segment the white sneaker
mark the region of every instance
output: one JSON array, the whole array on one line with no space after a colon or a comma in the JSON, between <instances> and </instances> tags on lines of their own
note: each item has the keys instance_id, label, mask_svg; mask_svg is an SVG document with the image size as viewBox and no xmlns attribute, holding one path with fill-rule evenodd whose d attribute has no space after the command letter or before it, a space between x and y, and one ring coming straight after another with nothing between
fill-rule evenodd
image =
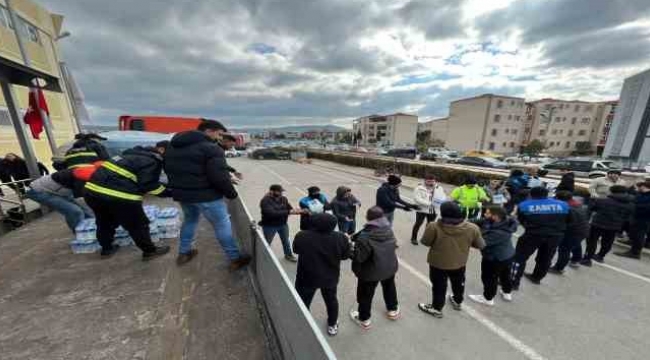
<instances>
[{"instance_id":1,"label":"white sneaker","mask_svg":"<svg viewBox=\"0 0 650 360\"><path fill-rule=\"evenodd\" d=\"M481 304L489 306L494 306L494 300L488 300L483 296L485 295L468 295L469 298L474 301Z\"/></svg>"},{"instance_id":2,"label":"white sneaker","mask_svg":"<svg viewBox=\"0 0 650 360\"><path fill-rule=\"evenodd\" d=\"M331 336L336 336L338 333L339 327L339 323L337 322L336 324L332 326L328 326L327 331L328 335Z\"/></svg>"},{"instance_id":3,"label":"white sneaker","mask_svg":"<svg viewBox=\"0 0 650 360\"><path fill-rule=\"evenodd\" d=\"M399 319L400 317L400 311L399 307L395 310L391 311L387 311L386 315L388 319L392 320L394 321Z\"/></svg>"},{"instance_id":4,"label":"white sneaker","mask_svg":"<svg viewBox=\"0 0 650 360\"><path fill-rule=\"evenodd\" d=\"M504 290L500 290L500 293L504 301L511 302L513 301L513 298L511 293L506 293L502 291Z\"/></svg>"},{"instance_id":5,"label":"white sneaker","mask_svg":"<svg viewBox=\"0 0 650 360\"><path fill-rule=\"evenodd\" d=\"M350 316L353 321L364 330L369 330L371 327L371 321L370 319L363 321L360 320L358 311L354 309L350 311Z\"/></svg>"},{"instance_id":6,"label":"white sneaker","mask_svg":"<svg viewBox=\"0 0 650 360\"><path fill-rule=\"evenodd\" d=\"M457 303L454 298L452 294L449 294L448 297L449 301L451 304L453 309L457 311L461 311L462 309L462 303Z\"/></svg>"}]
</instances>

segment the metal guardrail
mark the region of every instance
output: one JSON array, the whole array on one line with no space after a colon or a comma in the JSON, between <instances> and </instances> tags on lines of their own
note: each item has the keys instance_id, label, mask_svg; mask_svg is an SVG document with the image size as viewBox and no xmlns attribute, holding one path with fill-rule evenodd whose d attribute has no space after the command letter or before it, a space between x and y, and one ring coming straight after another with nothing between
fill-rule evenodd
<instances>
[{"instance_id":1,"label":"metal guardrail","mask_svg":"<svg viewBox=\"0 0 650 360\"><path fill-rule=\"evenodd\" d=\"M229 209L235 234L240 240L244 249L250 252L253 257L250 272L256 295L268 335L275 344L270 344L275 351L275 358L291 360L298 359L323 360L335 360L336 357L310 313L296 292L292 283L270 247L264 239L263 235L254 220L241 198L229 202Z\"/></svg>"},{"instance_id":2,"label":"metal guardrail","mask_svg":"<svg viewBox=\"0 0 650 360\"><path fill-rule=\"evenodd\" d=\"M26 224L27 212L25 204L25 199L24 193L26 188L26 184L33 180L29 179L26 179L24 180L14 181L10 182L0 183L0 190L5 195L0 197L0 219L5 218L5 213L4 204L9 204L13 209L17 208L22 219L15 218L9 219L13 222L16 222L17 227ZM11 209L5 209L10 211Z\"/></svg>"}]
</instances>

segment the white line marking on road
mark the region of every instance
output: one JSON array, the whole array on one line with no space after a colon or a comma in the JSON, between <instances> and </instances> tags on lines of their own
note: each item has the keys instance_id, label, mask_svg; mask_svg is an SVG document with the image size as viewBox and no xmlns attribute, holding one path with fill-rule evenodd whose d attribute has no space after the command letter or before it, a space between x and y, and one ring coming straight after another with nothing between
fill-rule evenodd
<instances>
[{"instance_id":1,"label":"white line marking on road","mask_svg":"<svg viewBox=\"0 0 650 360\"><path fill-rule=\"evenodd\" d=\"M356 180L349 177L338 175L333 172L328 172L317 169L314 167L308 167L308 169L322 174L343 180L348 181L352 183L357 184L360 182Z\"/></svg>"},{"instance_id":2,"label":"white line marking on road","mask_svg":"<svg viewBox=\"0 0 650 360\"><path fill-rule=\"evenodd\" d=\"M639 275L623 269L607 264L595 262L593 262L594 264L614 271L631 277L645 282L650 284L650 278Z\"/></svg>"},{"instance_id":3,"label":"white line marking on road","mask_svg":"<svg viewBox=\"0 0 650 360\"><path fill-rule=\"evenodd\" d=\"M301 193L306 195L306 192L300 188L296 186L291 182L267 166L266 165L262 165L260 166L279 179L287 185L294 187L297 191Z\"/></svg>"},{"instance_id":4,"label":"white line marking on road","mask_svg":"<svg viewBox=\"0 0 650 360\"><path fill-rule=\"evenodd\" d=\"M464 303L463 306L463 311L475 320L482 324L492 332L504 340L514 348L526 356L529 360L546 360L546 358L527 345L510 333L493 322L471 307ZM400 265L425 284L430 287L431 285L429 278L417 270L400 258L398 258Z\"/></svg>"}]
</instances>

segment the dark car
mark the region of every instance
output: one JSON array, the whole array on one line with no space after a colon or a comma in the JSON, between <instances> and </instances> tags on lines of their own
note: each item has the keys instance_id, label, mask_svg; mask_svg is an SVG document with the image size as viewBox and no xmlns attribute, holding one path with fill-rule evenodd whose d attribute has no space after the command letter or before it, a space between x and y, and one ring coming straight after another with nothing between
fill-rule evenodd
<instances>
[{"instance_id":1,"label":"dark car","mask_svg":"<svg viewBox=\"0 0 650 360\"><path fill-rule=\"evenodd\" d=\"M429 153L430 152L426 152L421 154L419 159L423 161L437 161L439 157L437 154Z\"/></svg>"},{"instance_id":2,"label":"dark car","mask_svg":"<svg viewBox=\"0 0 650 360\"><path fill-rule=\"evenodd\" d=\"M408 148L395 148L397 149L392 149L387 152L386 156L394 157L396 158L400 158L415 159L417 155L417 151L416 149Z\"/></svg>"},{"instance_id":3,"label":"dark car","mask_svg":"<svg viewBox=\"0 0 650 360\"><path fill-rule=\"evenodd\" d=\"M453 162L456 164L484 167L502 169L508 169L509 165L503 162L492 158L486 157L463 157Z\"/></svg>"},{"instance_id":4,"label":"dark car","mask_svg":"<svg viewBox=\"0 0 650 360\"><path fill-rule=\"evenodd\" d=\"M277 149L259 149L250 153L248 157L259 160L289 160L291 157L289 152L283 150Z\"/></svg>"}]
</instances>

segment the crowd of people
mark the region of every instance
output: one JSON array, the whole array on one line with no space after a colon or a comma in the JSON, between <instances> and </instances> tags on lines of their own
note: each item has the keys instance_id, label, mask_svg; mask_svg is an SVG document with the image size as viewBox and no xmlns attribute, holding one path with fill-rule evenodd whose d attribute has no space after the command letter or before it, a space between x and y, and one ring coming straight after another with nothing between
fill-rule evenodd
<instances>
[{"instance_id":1,"label":"crowd of people","mask_svg":"<svg viewBox=\"0 0 650 360\"><path fill-rule=\"evenodd\" d=\"M310 186L296 208L292 206L281 185L272 185L260 201L261 219L259 223L265 240L270 244L277 235L281 239L285 260L297 263L296 291L308 308L319 288L328 312L327 333L332 336L337 335L339 308L337 294L341 262L350 259L353 273L357 278L356 307L350 311L350 318L363 329L371 328L371 309L376 288L381 284L387 319L399 320L400 310L395 276L399 266L396 252L400 244L393 230L396 210L416 213L410 237L411 245L428 247L427 259L432 289L431 300L417 305L421 311L441 319L446 301L456 310L461 310L465 295L466 266L471 248L480 250L483 293L469 295L470 300L492 307L499 292L505 302L513 301L513 291L519 290L522 277L539 286L548 273L563 274L566 267L592 266L592 261L602 262L611 249L617 235L628 233L630 250L615 254L639 260L650 228L650 180L631 186L622 181L620 171L612 170L605 177L591 181L588 198L577 196L573 172L565 170L558 184L543 181L543 170L531 175L515 169L505 181L495 180L483 185L471 176L448 194L433 175L427 175L413 191L413 201L400 196L401 176L391 173L376 191L375 203L365 212L365 224L358 226L356 217L362 204L349 187L340 186L331 201L318 186ZM226 200L238 198L234 184L244 176L227 163L224 151L233 146L234 139L219 121L203 120L196 130L178 133L169 141L162 141L151 147L136 147L111 158L96 134L78 135L76 141L52 174L46 174L23 188L25 196L62 213L71 232L84 218L95 217L102 258L109 258L120 249L113 242L116 230L120 225L128 232L146 261L165 255L171 247L153 244L142 204L145 195L171 197L180 204L183 214L176 264L182 267L199 254L194 242L199 219L202 214L213 226L215 239L229 259L231 270L242 269L252 258L240 250L232 231ZM0 164L2 181L30 178L24 161L11 153ZM300 216L300 230L291 242L288 220L290 216ZM526 262L536 253L534 271L526 273ZM520 226L524 231L512 245ZM169 182L160 183L163 170ZM447 296L448 282L453 293Z\"/></svg>"},{"instance_id":2,"label":"crowd of people","mask_svg":"<svg viewBox=\"0 0 650 360\"><path fill-rule=\"evenodd\" d=\"M427 259L432 290L431 301L418 304L419 310L438 318L443 318L443 308L448 301L454 310L461 310L465 295L466 265L472 248L480 250L482 255L480 275L484 293L468 295L472 301L493 307L498 293L505 302L513 301L513 292L519 290L524 277L538 286L548 273L563 274L566 267L592 266L592 261L602 262L611 249L616 234L626 230L635 245L628 251L616 255L639 259L650 223L650 181L642 181L629 188L620 178L620 172L612 169L605 178L592 180L589 198L576 195L575 177L571 171L564 171L559 183L549 183L542 180L546 174L541 170L531 175L515 169L506 181L493 180L483 186L472 176L448 194L433 175L427 175L413 191L413 204L400 194L402 179L398 175L390 174L376 192L376 204L367 210L364 225L357 232L355 219L360 203L348 187L339 187L332 202L316 185L307 189L308 195L299 201L299 209L294 209L284 195L282 185L273 185L261 202L262 226L268 243L279 232L287 260L298 262L295 287L308 308L319 288L328 312L327 331L330 336L337 335L339 309L337 293L341 262L349 259L352 263L352 271L357 278L356 307L350 311L350 318L363 329L370 329L372 302L376 288L381 284L388 319L399 320L400 312L395 275L399 267L396 252L400 245L393 231L396 210L416 212L410 241L414 245L423 245L429 248ZM300 232L296 235L292 247L289 238L288 219L290 215L300 215ZM533 272L525 272L527 261L536 253ZM517 238L516 234L521 227L524 232ZM448 282L451 286L451 295L447 295ZM426 221L424 233L420 236L420 230Z\"/></svg>"}]
</instances>

